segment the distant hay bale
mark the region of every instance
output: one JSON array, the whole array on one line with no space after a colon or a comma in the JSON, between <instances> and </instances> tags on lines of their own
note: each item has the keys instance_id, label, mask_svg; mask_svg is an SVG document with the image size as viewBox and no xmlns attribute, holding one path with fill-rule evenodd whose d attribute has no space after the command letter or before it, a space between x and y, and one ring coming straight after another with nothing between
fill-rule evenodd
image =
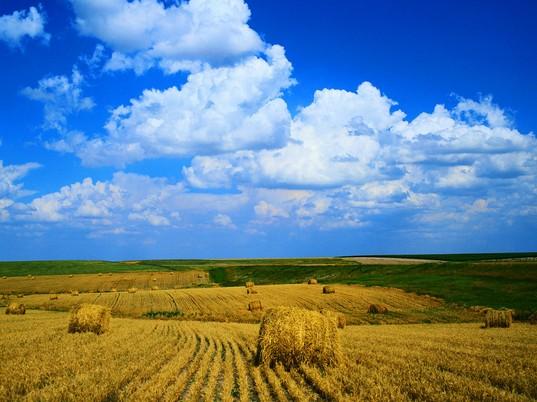
<instances>
[{"instance_id":1,"label":"distant hay bale","mask_svg":"<svg viewBox=\"0 0 537 402\"><path fill-rule=\"evenodd\" d=\"M330 294L335 293L335 288L331 286L324 286L323 289L323 294Z\"/></svg>"},{"instance_id":2,"label":"distant hay bale","mask_svg":"<svg viewBox=\"0 0 537 402\"><path fill-rule=\"evenodd\" d=\"M379 304L370 304L367 312L370 314L384 314L388 313L388 309L386 306Z\"/></svg>"},{"instance_id":3,"label":"distant hay bale","mask_svg":"<svg viewBox=\"0 0 537 402\"><path fill-rule=\"evenodd\" d=\"M152 278L152 281L156 282L157 280L157 278Z\"/></svg>"},{"instance_id":4,"label":"distant hay bale","mask_svg":"<svg viewBox=\"0 0 537 402\"><path fill-rule=\"evenodd\" d=\"M7 279L7 276L4 276L1 278L6 279Z\"/></svg>"},{"instance_id":5,"label":"distant hay bale","mask_svg":"<svg viewBox=\"0 0 537 402\"><path fill-rule=\"evenodd\" d=\"M71 292L71 296L79 296L79 291L77 290L72 290Z\"/></svg>"},{"instance_id":6,"label":"distant hay bale","mask_svg":"<svg viewBox=\"0 0 537 402\"><path fill-rule=\"evenodd\" d=\"M98 276L102 276L102 273L98 273Z\"/></svg>"},{"instance_id":7,"label":"distant hay bale","mask_svg":"<svg viewBox=\"0 0 537 402\"><path fill-rule=\"evenodd\" d=\"M29 278L32 280L35 280L35 277L33 276Z\"/></svg>"},{"instance_id":8,"label":"distant hay bale","mask_svg":"<svg viewBox=\"0 0 537 402\"><path fill-rule=\"evenodd\" d=\"M101 334L107 331L109 328L111 313L110 309L103 306L91 304L81 304L74 306L71 312L68 328L68 333L91 332L97 334Z\"/></svg>"},{"instance_id":9,"label":"distant hay bale","mask_svg":"<svg viewBox=\"0 0 537 402\"><path fill-rule=\"evenodd\" d=\"M70 273L69 278L73 278L73 274L71 274Z\"/></svg>"},{"instance_id":10,"label":"distant hay bale","mask_svg":"<svg viewBox=\"0 0 537 402\"><path fill-rule=\"evenodd\" d=\"M485 316L485 328L509 328L512 323L512 310L501 310L487 309Z\"/></svg>"},{"instance_id":11,"label":"distant hay bale","mask_svg":"<svg viewBox=\"0 0 537 402\"><path fill-rule=\"evenodd\" d=\"M258 292L255 288L251 287L246 289L247 290L247 294L258 294Z\"/></svg>"},{"instance_id":12,"label":"distant hay bale","mask_svg":"<svg viewBox=\"0 0 537 402\"><path fill-rule=\"evenodd\" d=\"M50 295L49 298L51 300L57 300L60 298L56 295Z\"/></svg>"},{"instance_id":13,"label":"distant hay bale","mask_svg":"<svg viewBox=\"0 0 537 402\"><path fill-rule=\"evenodd\" d=\"M12 302L6 307L5 314L19 315L23 315L27 312L26 311L25 305L20 303Z\"/></svg>"},{"instance_id":14,"label":"distant hay bale","mask_svg":"<svg viewBox=\"0 0 537 402\"><path fill-rule=\"evenodd\" d=\"M198 273L197 276L198 279L204 279L205 277L206 276L202 273Z\"/></svg>"},{"instance_id":15,"label":"distant hay bale","mask_svg":"<svg viewBox=\"0 0 537 402\"><path fill-rule=\"evenodd\" d=\"M317 279L313 278L311 278L308 280L308 284L318 284L318 283Z\"/></svg>"},{"instance_id":16,"label":"distant hay bale","mask_svg":"<svg viewBox=\"0 0 537 402\"><path fill-rule=\"evenodd\" d=\"M537 325L537 312L533 312L528 318L529 323L533 325Z\"/></svg>"},{"instance_id":17,"label":"distant hay bale","mask_svg":"<svg viewBox=\"0 0 537 402\"><path fill-rule=\"evenodd\" d=\"M128 293L135 293L137 292L137 288L133 287L132 287L128 289Z\"/></svg>"},{"instance_id":18,"label":"distant hay bale","mask_svg":"<svg viewBox=\"0 0 537 402\"><path fill-rule=\"evenodd\" d=\"M117 289L115 288L111 288L111 292L117 292Z\"/></svg>"},{"instance_id":19,"label":"distant hay bale","mask_svg":"<svg viewBox=\"0 0 537 402\"><path fill-rule=\"evenodd\" d=\"M257 343L256 364L267 364L271 366L277 363L282 363L286 368L297 367L304 363L321 367L333 366L338 364L342 358L338 332L335 321L319 312L295 307L279 307L267 311L262 320Z\"/></svg>"},{"instance_id":20,"label":"distant hay bale","mask_svg":"<svg viewBox=\"0 0 537 402\"><path fill-rule=\"evenodd\" d=\"M321 308L320 313L329 318L333 320L338 328L343 329L345 328L346 324L346 318L344 314L336 312L326 309L322 309Z\"/></svg>"},{"instance_id":21,"label":"distant hay bale","mask_svg":"<svg viewBox=\"0 0 537 402\"><path fill-rule=\"evenodd\" d=\"M159 290L159 287L157 286L153 286L152 285L151 290Z\"/></svg>"},{"instance_id":22,"label":"distant hay bale","mask_svg":"<svg viewBox=\"0 0 537 402\"><path fill-rule=\"evenodd\" d=\"M255 285L253 281L248 281L245 283L245 287L247 288L251 288L255 286L253 285Z\"/></svg>"},{"instance_id":23,"label":"distant hay bale","mask_svg":"<svg viewBox=\"0 0 537 402\"><path fill-rule=\"evenodd\" d=\"M33 276L30 274L28 274L27 277L30 278Z\"/></svg>"},{"instance_id":24,"label":"distant hay bale","mask_svg":"<svg viewBox=\"0 0 537 402\"><path fill-rule=\"evenodd\" d=\"M263 309L261 302L262 301L256 300L248 303L248 310L251 311L259 311Z\"/></svg>"},{"instance_id":25,"label":"distant hay bale","mask_svg":"<svg viewBox=\"0 0 537 402\"><path fill-rule=\"evenodd\" d=\"M112 276L112 273L108 273L108 276Z\"/></svg>"},{"instance_id":26,"label":"distant hay bale","mask_svg":"<svg viewBox=\"0 0 537 402\"><path fill-rule=\"evenodd\" d=\"M17 296L18 298L22 298L25 296L22 294L18 294Z\"/></svg>"}]
</instances>

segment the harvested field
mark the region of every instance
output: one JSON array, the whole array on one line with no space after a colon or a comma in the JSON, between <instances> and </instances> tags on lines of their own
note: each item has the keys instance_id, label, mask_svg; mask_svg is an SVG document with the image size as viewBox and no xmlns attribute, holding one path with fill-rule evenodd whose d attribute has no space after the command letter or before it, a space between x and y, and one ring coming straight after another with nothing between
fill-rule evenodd
<instances>
[{"instance_id":1,"label":"harvested field","mask_svg":"<svg viewBox=\"0 0 537 402\"><path fill-rule=\"evenodd\" d=\"M287 371L280 367L256 367L253 362L259 325L249 324L123 319L112 318L111 331L100 336L90 333L72 335L65 331L68 313L29 311L26 316L0 315L0 376L3 380L0 389L0 400L24 401L137 400L152 401L199 400L203 401L226 400L256 401L319 400L474 400L530 401L537 398L537 332L531 325L515 323L510 329L480 329L478 324L450 324L346 327L341 338L344 361L341 365L324 370L304 365Z\"/></svg>"},{"instance_id":2,"label":"harvested field","mask_svg":"<svg viewBox=\"0 0 537 402\"><path fill-rule=\"evenodd\" d=\"M161 288L188 287L188 286L205 285L209 283L209 279L205 273L200 271L182 271L180 272L129 272L113 273L105 275L93 274L35 276L33 281L28 281L16 276L8 277L0 282L0 293L21 293L25 294L48 293L65 293L77 288L80 292L96 292L101 291L110 292L114 288L122 292L133 287L140 289L150 289L153 285Z\"/></svg>"},{"instance_id":3,"label":"harvested field","mask_svg":"<svg viewBox=\"0 0 537 402\"><path fill-rule=\"evenodd\" d=\"M260 291L254 298L260 301L264 309L281 306L295 306L315 310L327 309L344 314L348 324L373 323L404 323L482 321L482 317L479 313L448 307L438 300L427 296L420 296L397 289L351 285L334 285L336 293L328 295L322 295L322 286L299 284L295 285L268 285L255 287ZM30 308L35 308L67 311L76 303L86 303L99 304L110 308L115 316L139 317L151 311L168 312L181 312L181 319L188 319L208 321L259 322L260 317L248 311L248 303L252 301L252 296L246 294L244 287L230 287L228 288L202 288L159 290L140 290L135 293L120 292L98 293L81 293L79 297L61 297L57 300L50 301L48 295L32 295L25 297L25 304ZM381 304L388 307L390 313L379 315L369 315L367 311L369 304Z\"/></svg>"}]
</instances>

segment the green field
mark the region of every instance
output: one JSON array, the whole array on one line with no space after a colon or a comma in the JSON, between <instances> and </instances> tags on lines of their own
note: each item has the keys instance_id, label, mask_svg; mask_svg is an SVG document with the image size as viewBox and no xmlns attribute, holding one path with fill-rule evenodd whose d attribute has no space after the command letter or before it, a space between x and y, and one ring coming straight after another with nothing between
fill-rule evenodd
<instances>
[{"instance_id":1,"label":"green field","mask_svg":"<svg viewBox=\"0 0 537 402\"><path fill-rule=\"evenodd\" d=\"M537 261L518 261L512 260L515 254L486 254L479 258L474 255L443 256L442 261L423 264L401 265L363 265L357 262L341 258L262 259L208 260L154 260L130 262L90 261L56 261L0 262L0 276L71 274L140 271L186 271L195 269L208 271L212 282L225 286L243 285L249 279L259 284L302 283L313 277L318 279L321 283L337 283L360 284L371 286L395 287L420 294L427 294L442 298L447 302L467 306L477 305L514 308L524 316L537 309ZM489 262L479 260L489 260L492 255L496 261ZM464 256L468 256L466 261L456 261ZM531 257L529 252L521 257ZM419 256L406 256L414 258Z\"/></svg>"}]
</instances>

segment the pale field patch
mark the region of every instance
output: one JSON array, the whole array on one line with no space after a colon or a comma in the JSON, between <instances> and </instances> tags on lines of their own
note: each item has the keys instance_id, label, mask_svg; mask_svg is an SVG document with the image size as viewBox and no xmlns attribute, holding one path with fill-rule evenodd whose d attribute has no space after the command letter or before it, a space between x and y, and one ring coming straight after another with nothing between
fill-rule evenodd
<instances>
[{"instance_id":1,"label":"pale field patch","mask_svg":"<svg viewBox=\"0 0 537 402\"><path fill-rule=\"evenodd\" d=\"M344 260L351 260L360 263L364 265L412 265L430 263L438 263L443 262L439 260L417 259L408 258L382 257L345 257Z\"/></svg>"},{"instance_id":2,"label":"pale field patch","mask_svg":"<svg viewBox=\"0 0 537 402\"><path fill-rule=\"evenodd\" d=\"M308 365L286 371L280 366L272 368L254 366L253 359L259 325L251 324L123 319L113 317L110 331L100 336L91 333L67 334L68 314L60 312L29 311L25 316L0 316L0 401L50 401L115 400L174 401L179 400L312 401L325 399L339 401L381 400L402 401L414 400L457 401L499 400L506 401L528 401L537 399L537 332L533 326L518 323L508 329L481 329L479 324L451 324L351 326L339 332L345 358L343 365L323 371Z\"/></svg>"}]
</instances>

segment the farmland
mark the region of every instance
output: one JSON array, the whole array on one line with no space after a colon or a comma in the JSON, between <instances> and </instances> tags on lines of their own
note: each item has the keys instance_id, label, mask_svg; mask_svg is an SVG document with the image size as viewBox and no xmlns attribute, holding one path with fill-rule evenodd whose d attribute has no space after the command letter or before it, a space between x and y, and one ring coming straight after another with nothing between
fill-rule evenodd
<instances>
[{"instance_id":1,"label":"farmland","mask_svg":"<svg viewBox=\"0 0 537 402\"><path fill-rule=\"evenodd\" d=\"M322 371L313 367L303 366L287 371L280 367L256 367L252 362L258 328L256 324L210 323L183 321L142 320L113 318L111 332L99 336L92 334L68 335L66 328L68 316L64 313L31 311L25 316L0 316L0 379L0 400L12 401L147 400L261 401L282 400L488 400L529 401L537 398L537 330L526 324L517 324L509 330L495 329L482 330L477 324L443 324L380 326L350 326L339 332L346 358L342 365Z\"/></svg>"},{"instance_id":2,"label":"farmland","mask_svg":"<svg viewBox=\"0 0 537 402\"><path fill-rule=\"evenodd\" d=\"M110 307L114 316L135 317L142 317L152 312L171 312L176 313L177 318L210 321L258 322L262 313L251 313L247 308L250 301L259 299L265 309L282 305L302 307L317 310L325 308L343 313L351 324L370 323L400 323L476 321L480 319L476 313L447 306L440 300L425 296L420 296L395 289L349 285L335 285L336 294L322 295L322 285L296 284L298 285L265 285L256 287L258 294L248 296L244 287L171 289L165 290L126 292L83 293L75 297L70 294L59 294L57 299L51 300L48 294L26 296L20 300L29 308L67 311L76 303L93 303ZM373 316L366 313L369 303L378 303L386 305L390 314Z\"/></svg>"},{"instance_id":3,"label":"farmland","mask_svg":"<svg viewBox=\"0 0 537 402\"><path fill-rule=\"evenodd\" d=\"M0 401L126 401L130 400L279 401L478 400L527 401L537 399L537 327L524 322L530 312L537 310L537 262L525 260L469 261L435 261L425 258L398 259L344 258L249 260L171 260L108 262L104 261L14 262L0 263L0 306L19 301L27 307L26 315L0 315ZM344 359L339 365L323 369L302 364L287 371L282 365L268 366L254 364L259 323L267 309L279 306L291 306L320 311L325 309L345 315L347 326L338 330ZM68 334L69 309L82 302L107 306L112 312L111 329L100 336L92 333ZM483 328L483 313L472 305L515 308L515 323L509 328ZM371 303L388 308L386 313L367 313ZM262 311L248 311L249 302L260 302ZM247 293L244 283L253 280L255 293ZM327 283L336 293L322 294ZM317 278L318 284L307 284L308 278Z\"/></svg>"},{"instance_id":4,"label":"farmland","mask_svg":"<svg viewBox=\"0 0 537 402\"><path fill-rule=\"evenodd\" d=\"M494 307L507 307L527 312L537 310L537 261L526 261L535 253L506 254L439 255L411 256L415 258L421 257L422 262L409 264L394 263L386 258L374 264L363 264L352 259L338 258L199 260L158 260L111 262L107 261L54 261L0 262L0 276L7 278L0 280L0 294L13 293L22 293L26 294L77 289L85 292L111 289L116 285L124 289L132 282L112 283L122 277L139 273L141 280L132 286L148 289L150 275L176 273L178 279L180 273L205 272L209 275L208 282L224 286L242 286L247 280L252 280L257 284L293 284L302 283L313 277L322 283L355 284L370 286L394 287L419 294L426 294L441 298L447 302L468 306L483 305ZM195 278L191 281L179 279L174 283L170 278L160 283L159 288L169 288L198 285L203 285L204 281ZM87 282L76 284L77 278L88 278ZM25 280L26 275L33 275L35 280ZM441 258L446 259L435 262L429 260ZM42 282L41 277L51 277ZM398 261L406 256L397 256ZM486 261L492 257L496 261ZM112 274L111 281L106 276ZM99 272L105 277L98 277Z\"/></svg>"}]
</instances>

